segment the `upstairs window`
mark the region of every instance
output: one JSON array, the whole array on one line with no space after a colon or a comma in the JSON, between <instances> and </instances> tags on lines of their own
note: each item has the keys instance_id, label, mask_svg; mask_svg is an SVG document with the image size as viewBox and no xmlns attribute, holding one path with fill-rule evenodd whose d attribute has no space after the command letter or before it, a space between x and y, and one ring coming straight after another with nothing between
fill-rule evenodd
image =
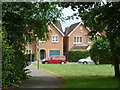
<instances>
[{"instance_id":1,"label":"upstairs window","mask_svg":"<svg viewBox=\"0 0 120 90\"><path fill-rule=\"evenodd\" d=\"M43 38L38 41L41 43L43 43L47 41L45 40L47 39Z\"/></svg>"},{"instance_id":2,"label":"upstairs window","mask_svg":"<svg viewBox=\"0 0 120 90\"><path fill-rule=\"evenodd\" d=\"M53 35L52 38L52 42L58 42L58 36L57 35Z\"/></svg>"},{"instance_id":3,"label":"upstairs window","mask_svg":"<svg viewBox=\"0 0 120 90\"><path fill-rule=\"evenodd\" d=\"M75 36L73 42L75 44L81 44L82 42L82 37L80 36Z\"/></svg>"},{"instance_id":4,"label":"upstairs window","mask_svg":"<svg viewBox=\"0 0 120 90\"><path fill-rule=\"evenodd\" d=\"M32 52L32 50L30 49L28 50L27 51L26 49L25 54L31 54Z\"/></svg>"},{"instance_id":5,"label":"upstairs window","mask_svg":"<svg viewBox=\"0 0 120 90\"><path fill-rule=\"evenodd\" d=\"M90 43L91 41L91 40L89 36L88 35L87 42Z\"/></svg>"},{"instance_id":6,"label":"upstairs window","mask_svg":"<svg viewBox=\"0 0 120 90\"><path fill-rule=\"evenodd\" d=\"M49 27L48 25L48 29L51 29L50 25Z\"/></svg>"}]
</instances>

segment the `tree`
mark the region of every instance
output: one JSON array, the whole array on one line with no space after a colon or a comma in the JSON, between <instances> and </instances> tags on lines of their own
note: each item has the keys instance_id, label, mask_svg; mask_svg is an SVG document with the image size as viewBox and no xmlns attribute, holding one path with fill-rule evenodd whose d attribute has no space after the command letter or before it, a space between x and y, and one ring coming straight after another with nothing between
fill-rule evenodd
<instances>
[{"instance_id":1,"label":"tree","mask_svg":"<svg viewBox=\"0 0 120 90\"><path fill-rule=\"evenodd\" d=\"M115 77L120 77L119 64L119 57L118 59L117 54L115 50L115 49L118 45L118 44L120 41L120 29L119 31L120 25L120 17L119 19L120 13L120 2L108 2L105 4L104 2L100 2L84 3L75 3L69 2L71 3L67 2L69 3L63 3L59 6L66 7L67 7L71 6L71 9L76 10L74 9L78 8L78 13L77 13L72 16L81 16L82 19L85 25L85 26L89 27L91 31L90 31L89 35L93 36L92 37L98 32L100 32L100 33L104 31L106 32L106 35L109 41L111 54L112 55L112 59L114 62Z\"/></svg>"},{"instance_id":2,"label":"tree","mask_svg":"<svg viewBox=\"0 0 120 90\"><path fill-rule=\"evenodd\" d=\"M32 34L30 32L36 33L39 39L40 39L46 36L48 37L48 34L49 32L47 28L47 26L52 20L53 22L58 19L56 18L61 18L61 11L56 8L58 4L46 2L33 2L35 3L29 2L3 2L2 7L2 20L3 28L5 25L5 29L8 33L8 38L11 42L12 43L14 42L15 44L21 42L19 43L24 43L24 44L29 41L30 43L32 38L31 39ZM24 36L26 36L26 40L25 41Z\"/></svg>"},{"instance_id":3,"label":"tree","mask_svg":"<svg viewBox=\"0 0 120 90\"><path fill-rule=\"evenodd\" d=\"M27 74L26 75L24 68L29 64L25 61L27 61L23 51L25 50L25 46L29 41L31 44L34 39L31 37L35 35L33 34L37 34L37 36L39 39L44 38L49 38L49 29L48 31L47 26L52 20L53 22L62 16L61 10L58 10L57 5L56 3L46 2L3 2L2 5L2 27L4 28L2 31L4 37L2 43L3 43L2 48L3 52L2 53L2 68L3 74L2 72L3 87L14 85L17 86L15 85L19 84L21 79L25 79ZM25 38L26 36L26 40Z\"/></svg>"},{"instance_id":4,"label":"tree","mask_svg":"<svg viewBox=\"0 0 120 90\"><path fill-rule=\"evenodd\" d=\"M109 42L107 38L105 37L107 36L104 36L96 38L93 42L93 44L90 50L89 49L91 59L96 62L96 60L100 62L98 63L104 64L109 63L113 63L112 58L111 60L111 55Z\"/></svg>"}]
</instances>

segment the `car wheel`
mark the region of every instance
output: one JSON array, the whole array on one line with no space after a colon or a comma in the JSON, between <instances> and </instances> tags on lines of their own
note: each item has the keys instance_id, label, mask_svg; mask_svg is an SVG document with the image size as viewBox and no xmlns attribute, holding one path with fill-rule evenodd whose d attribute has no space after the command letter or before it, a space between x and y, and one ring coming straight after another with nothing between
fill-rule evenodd
<instances>
[{"instance_id":1,"label":"car wheel","mask_svg":"<svg viewBox=\"0 0 120 90\"><path fill-rule=\"evenodd\" d=\"M45 64L49 64L48 60L47 62L46 60Z\"/></svg>"},{"instance_id":2,"label":"car wheel","mask_svg":"<svg viewBox=\"0 0 120 90\"><path fill-rule=\"evenodd\" d=\"M85 61L84 63L83 61L83 64L87 64L89 63Z\"/></svg>"},{"instance_id":3,"label":"car wheel","mask_svg":"<svg viewBox=\"0 0 120 90\"><path fill-rule=\"evenodd\" d=\"M65 64L65 62L63 61L59 64Z\"/></svg>"}]
</instances>

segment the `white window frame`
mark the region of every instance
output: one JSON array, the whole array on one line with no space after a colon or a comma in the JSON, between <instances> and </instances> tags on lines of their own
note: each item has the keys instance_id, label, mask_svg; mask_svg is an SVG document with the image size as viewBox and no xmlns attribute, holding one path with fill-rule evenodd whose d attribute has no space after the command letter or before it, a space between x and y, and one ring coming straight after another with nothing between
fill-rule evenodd
<instances>
[{"instance_id":1,"label":"white window frame","mask_svg":"<svg viewBox=\"0 0 120 90\"><path fill-rule=\"evenodd\" d=\"M52 35L52 42L58 42L58 36L57 35ZM56 37L57 36L57 41L53 41L53 36Z\"/></svg>"},{"instance_id":2,"label":"white window frame","mask_svg":"<svg viewBox=\"0 0 120 90\"><path fill-rule=\"evenodd\" d=\"M48 25L48 29L51 29L51 27L52 26Z\"/></svg>"},{"instance_id":3,"label":"white window frame","mask_svg":"<svg viewBox=\"0 0 120 90\"><path fill-rule=\"evenodd\" d=\"M27 50L26 50L25 49L25 54L27 54L31 54L32 53L32 50L30 49L27 49ZM29 50L31 50L31 52L29 53L29 51ZM28 50L28 51L27 53L27 51Z\"/></svg>"},{"instance_id":4,"label":"white window frame","mask_svg":"<svg viewBox=\"0 0 120 90\"><path fill-rule=\"evenodd\" d=\"M39 43L45 43L47 41L45 40L40 40L39 38ZM42 39L43 39L43 38L42 37Z\"/></svg>"},{"instance_id":5,"label":"white window frame","mask_svg":"<svg viewBox=\"0 0 120 90\"><path fill-rule=\"evenodd\" d=\"M91 43L91 40L89 35L87 38L87 42L90 43ZM89 39L89 40L88 41L88 39Z\"/></svg>"},{"instance_id":6,"label":"white window frame","mask_svg":"<svg viewBox=\"0 0 120 90\"><path fill-rule=\"evenodd\" d=\"M83 40L83 37L82 36L74 36L73 39L73 44L82 44ZM79 42L78 43L76 38L76 42L74 42L74 38L76 37L77 38L77 37L82 38L82 42L81 43L79 38Z\"/></svg>"}]
</instances>

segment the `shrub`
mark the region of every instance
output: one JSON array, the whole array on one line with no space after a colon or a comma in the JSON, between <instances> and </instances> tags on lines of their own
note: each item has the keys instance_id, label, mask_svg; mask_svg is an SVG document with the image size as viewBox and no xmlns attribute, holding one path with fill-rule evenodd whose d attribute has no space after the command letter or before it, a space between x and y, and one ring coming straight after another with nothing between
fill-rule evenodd
<instances>
[{"instance_id":1,"label":"shrub","mask_svg":"<svg viewBox=\"0 0 120 90\"><path fill-rule=\"evenodd\" d=\"M26 55L23 54L25 53L23 53L21 48L19 48L19 49L12 44L10 44L5 35L6 35L8 34L4 32L3 34L2 49L2 87L5 88L3 87L14 86L19 87L18 83L19 85L21 82L21 80L24 80L28 78L26 71L25 73L26 69L23 69L28 65L28 61L25 59L27 59Z\"/></svg>"},{"instance_id":2,"label":"shrub","mask_svg":"<svg viewBox=\"0 0 120 90\"><path fill-rule=\"evenodd\" d=\"M80 59L85 58L89 56L89 51L87 50L72 50L68 51L68 61L71 62L76 62Z\"/></svg>"},{"instance_id":3,"label":"shrub","mask_svg":"<svg viewBox=\"0 0 120 90\"><path fill-rule=\"evenodd\" d=\"M112 61L110 47L108 39L105 37L100 37L96 39L95 39L92 46L90 50L90 56L93 61L99 61L99 63L103 64L112 63Z\"/></svg>"}]
</instances>

